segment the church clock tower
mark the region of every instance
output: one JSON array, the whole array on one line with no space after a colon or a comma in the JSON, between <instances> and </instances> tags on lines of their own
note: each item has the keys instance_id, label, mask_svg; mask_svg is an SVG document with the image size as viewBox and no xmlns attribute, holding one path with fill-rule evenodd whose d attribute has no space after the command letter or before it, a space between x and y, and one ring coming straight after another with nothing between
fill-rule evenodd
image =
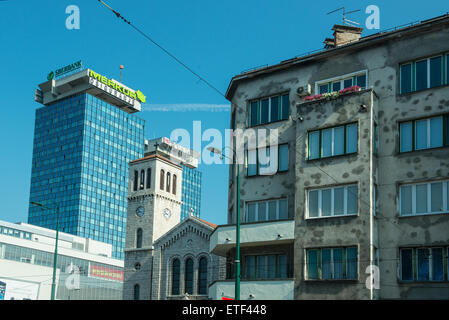
<instances>
[{"instance_id":1,"label":"church clock tower","mask_svg":"<svg viewBox=\"0 0 449 320\"><path fill-rule=\"evenodd\" d=\"M130 171L128 199L127 222L125 253L125 274L123 296L124 300L151 300L151 277L153 266L153 243L164 234L180 222L181 208L181 197L182 167L160 155L156 153L151 154L130 163Z\"/></svg>"}]
</instances>

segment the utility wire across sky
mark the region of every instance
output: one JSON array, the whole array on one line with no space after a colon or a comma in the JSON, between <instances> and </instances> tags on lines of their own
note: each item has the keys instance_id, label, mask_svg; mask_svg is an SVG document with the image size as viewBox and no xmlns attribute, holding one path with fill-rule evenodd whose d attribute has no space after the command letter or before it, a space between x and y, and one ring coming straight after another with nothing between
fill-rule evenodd
<instances>
[{"instance_id":1,"label":"utility wire across sky","mask_svg":"<svg viewBox=\"0 0 449 320\"><path fill-rule=\"evenodd\" d=\"M218 89L204 78L188 66L173 54L170 52L144 32L137 27L127 19L118 12L101 0L98 0L102 5L114 13L116 16L118 18L129 25L133 28L139 33L159 48L170 57L198 78L199 80L204 82L208 86L226 99L225 95Z\"/></svg>"}]
</instances>

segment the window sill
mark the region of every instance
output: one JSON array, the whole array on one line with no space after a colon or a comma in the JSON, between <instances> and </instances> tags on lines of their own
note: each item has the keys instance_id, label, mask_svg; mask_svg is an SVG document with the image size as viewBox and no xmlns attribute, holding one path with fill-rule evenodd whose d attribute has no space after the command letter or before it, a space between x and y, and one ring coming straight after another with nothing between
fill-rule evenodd
<instances>
[{"instance_id":1,"label":"window sill","mask_svg":"<svg viewBox=\"0 0 449 320\"><path fill-rule=\"evenodd\" d=\"M443 212L437 213L431 212L433 213L423 213L407 215L399 215L399 218L411 218L415 217L430 216L448 215L449 215L449 212Z\"/></svg>"},{"instance_id":2,"label":"window sill","mask_svg":"<svg viewBox=\"0 0 449 320\"><path fill-rule=\"evenodd\" d=\"M305 220L308 221L317 220L333 218L337 218L352 217L352 218L360 216L359 215L359 213L355 213L357 214L352 214L333 216L314 217L306 217Z\"/></svg>"},{"instance_id":3,"label":"window sill","mask_svg":"<svg viewBox=\"0 0 449 320\"><path fill-rule=\"evenodd\" d=\"M245 175L244 177L249 179L253 178L262 177L268 177L275 176L279 174L285 174L289 172L289 170L285 170L281 171L277 171L276 173L263 175L260 174L248 176L249 175Z\"/></svg>"},{"instance_id":4,"label":"window sill","mask_svg":"<svg viewBox=\"0 0 449 320\"><path fill-rule=\"evenodd\" d=\"M417 93L425 92L431 90L447 87L449 86L449 82L448 84L444 84L430 88L428 88L420 90L416 90L411 92L405 93L399 93L398 96L401 97L406 97L414 94Z\"/></svg>"},{"instance_id":5,"label":"window sill","mask_svg":"<svg viewBox=\"0 0 449 320\"><path fill-rule=\"evenodd\" d=\"M318 158L314 159L307 159L307 163L308 162L312 163L313 162L322 160L337 159L348 156L358 156L358 151L356 152L348 153L340 155L331 156Z\"/></svg>"},{"instance_id":6,"label":"window sill","mask_svg":"<svg viewBox=\"0 0 449 320\"><path fill-rule=\"evenodd\" d=\"M304 279L304 282L313 283L357 283L360 281L357 279Z\"/></svg>"},{"instance_id":7,"label":"window sill","mask_svg":"<svg viewBox=\"0 0 449 320\"><path fill-rule=\"evenodd\" d=\"M436 280L434 281L430 280L398 280L398 284L401 285L417 285L415 284L424 285L428 285L429 283L436 284L447 284L449 281L447 280Z\"/></svg>"},{"instance_id":8,"label":"window sill","mask_svg":"<svg viewBox=\"0 0 449 320\"><path fill-rule=\"evenodd\" d=\"M400 156L405 155L403 156L419 153L426 153L426 152L431 155L432 153L432 152L444 149L448 149L449 147L449 145L445 145L445 146L436 147L417 150L408 151L400 152L402 151L397 152L396 156Z\"/></svg>"}]
</instances>

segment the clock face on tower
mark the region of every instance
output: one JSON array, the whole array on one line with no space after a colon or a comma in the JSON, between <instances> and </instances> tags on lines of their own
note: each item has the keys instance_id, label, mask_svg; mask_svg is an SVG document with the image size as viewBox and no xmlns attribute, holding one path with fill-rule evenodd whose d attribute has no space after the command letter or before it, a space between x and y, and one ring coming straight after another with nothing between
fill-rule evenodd
<instances>
[{"instance_id":1,"label":"clock face on tower","mask_svg":"<svg viewBox=\"0 0 449 320\"><path fill-rule=\"evenodd\" d=\"M166 208L165 208L162 213L165 218L168 219L171 217L171 213L170 209Z\"/></svg>"},{"instance_id":2,"label":"clock face on tower","mask_svg":"<svg viewBox=\"0 0 449 320\"><path fill-rule=\"evenodd\" d=\"M142 217L144 215L145 211L144 207L141 206L137 208L136 211L136 215L140 217Z\"/></svg>"}]
</instances>

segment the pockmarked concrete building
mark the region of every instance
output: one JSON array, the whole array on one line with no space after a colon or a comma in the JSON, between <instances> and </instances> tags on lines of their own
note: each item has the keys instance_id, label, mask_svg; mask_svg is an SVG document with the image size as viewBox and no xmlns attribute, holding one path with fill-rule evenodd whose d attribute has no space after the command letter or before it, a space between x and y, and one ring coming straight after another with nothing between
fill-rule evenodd
<instances>
[{"instance_id":1,"label":"pockmarked concrete building","mask_svg":"<svg viewBox=\"0 0 449 320\"><path fill-rule=\"evenodd\" d=\"M240 166L240 202L236 203L236 165L230 167L228 225L218 226L211 236L210 252L235 261L235 226L237 205L241 214L241 299L449 299L448 257L449 253L449 49L449 14L404 27L363 37L361 28L334 25L334 37L325 39L325 48L318 52L293 58L272 66L256 69L233 77L227 91L227 97L232 103L231 129L279 130L278 142L270 145L270 152L277 150L269 160L276 163L274 173L261 174L267 164L259 160L268 151L261 140L256 148L245 147L245 165ZM236 277L233 268L229 266L226 280L215 282L209 289L209 295L234 294L228 282Z\"/></svg>"},{"instance_id":2,"label":"pockmarked concrete building","mask_svg":"<svg viewBox=\"0 0 449 320\"><path fill-rule=\"evenodd\" d=\"M208 286L211 281L218 278L220 267L220 258L209 253L209 247L210 235L216 226L192 215L181 222L181 203L182 167L157 151L150 153L143 158L132 161L130 165L130 182L128 198L128 211L125 256L125 276L123 296L124 300L204 299L208 299Z\"/></svg>"},{"instance_id":3,"label":"pockmarked concrete building","mask_svg":"<svg viewBox=\"0 0 449 320\"><path fill-rule=\"evenodd\" d=\"M56 231L49 229L23 223L11 223L0 220L0 300L50 300L53 278ZM55 300L122 300L124 272L124 261L113 258L113 246L109 244L60 232L58 242L58 253L56 262L55 285Z\"/></svg>"}]
</instances>

